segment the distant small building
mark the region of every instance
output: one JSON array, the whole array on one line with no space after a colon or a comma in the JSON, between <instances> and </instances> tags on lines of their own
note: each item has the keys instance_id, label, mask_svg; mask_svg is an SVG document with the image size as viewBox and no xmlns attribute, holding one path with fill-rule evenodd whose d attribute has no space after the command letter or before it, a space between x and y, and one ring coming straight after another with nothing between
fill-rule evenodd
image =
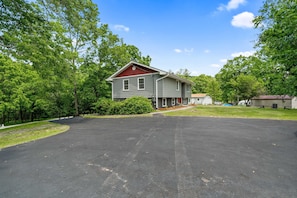
<instances>
[{"instance_id":1,"label":"distant small building","mask_svg":"<svg viewBox=\"0 0 297 198\"><path fill-rule=\"evenodd\" d=\"M283 95L260 95L260 96L252 98L251 102L251 106L260 107L281 108L286 108L297 109L297 97L293 96Z\"/></svg>"},{"instance_id":2,"label":"distant small building","mask_svg":"<svg viewBox=\"0 0 297 198\"><path fill-rule=\"evenodd\" d=\"M212 104L212 98L206 94L204 93L199 93L197 94L192 94L191 97L191 104L196 104L196 105L200 104L204 105L208 105Z\"/></svg>"}]
</instances>

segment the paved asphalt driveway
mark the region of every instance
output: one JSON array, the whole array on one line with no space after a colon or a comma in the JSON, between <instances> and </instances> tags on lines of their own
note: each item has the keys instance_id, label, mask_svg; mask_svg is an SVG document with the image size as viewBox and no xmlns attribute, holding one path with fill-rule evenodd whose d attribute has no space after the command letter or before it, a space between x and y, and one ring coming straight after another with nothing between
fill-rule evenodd
<instances>
[{"instance_id":1,"label":"paved asphalt driveway","mask_svg":"<svg viewBox=\"0 0 297 198\"><path fill-rule=\"evenodd\" d=\"M165 117L110 119L87 119L77 118L61 121L71 126L70 131L53 137L5 149L0 152L0 198L29 197L59 197L78 198L101 197L121 197L125 198L144 197L154 198L167 197L173 198L217 197L297 197L297 122L286 121L205 118Z\"/></svg>"}]
</instances>

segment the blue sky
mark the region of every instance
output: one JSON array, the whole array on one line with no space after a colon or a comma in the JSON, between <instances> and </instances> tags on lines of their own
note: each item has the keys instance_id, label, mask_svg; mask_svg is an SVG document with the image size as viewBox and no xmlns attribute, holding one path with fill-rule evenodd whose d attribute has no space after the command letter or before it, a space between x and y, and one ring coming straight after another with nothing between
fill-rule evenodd
<instances>
[{"instance_id":1,"label":"blue sky","mask_svg":"<svg viewBox=\"0 0 297 198\"><path fill-rule=\"evenodd\" d=\"M151 66L156 67L163 70L176 72L180 69L188 69L192 75L196 75L205 74L214 76L220 69L225 64L226 60L231 59L240 54L249 55L255 51L254 46L258 34L258 30L254 29L250 21L258 15L258 11L262 5L262 0L93 0L98 4L101 22L109 24L110 29L116 34L123 38L125 43L133 45L139 48L143 55L150 55L152 59Z\"/></svg>"}]
</instances>

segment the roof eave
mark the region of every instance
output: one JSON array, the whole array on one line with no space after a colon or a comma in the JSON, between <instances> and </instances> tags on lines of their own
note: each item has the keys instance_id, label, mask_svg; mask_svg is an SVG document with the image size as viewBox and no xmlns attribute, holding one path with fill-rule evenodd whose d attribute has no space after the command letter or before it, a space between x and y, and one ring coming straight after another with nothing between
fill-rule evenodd
<instances>
[{"instance_id":1,"label":"roof eave","mask_svg":"<svg viewBox=\"0 0 297 198\"><path fill-rule=\"evenodd\" d=\"M113 74L108 78L107 77L106 81L112 82L115 77L127 68L132 64L138 65L140 66L154 70L159 73L159 75L163 76L168 75L168 77L175 79L188 84L194 85L194 83L192 81L182 78L178 76L162 70L149 66L139 63L138 63L134 61L131 61L119 70Z\"/></svg>"},{"instance_id":2,"label":"roof eave","mask_svg":"<svg viewBox=\"0 0 297 198\"><path fill-rule=\"evenodd\" d=\"M132 64L138 65L146 68L154 70L160 74L161 75L165 75L168 73L164 71L153 67L149 66L139 63L138 63L134 61L130 61L129 63L124 66L116 72L110 76L110 77L105 80L109 81L113 81L114 78L127 68Z\"/></svg>"},{"instance_id":3,"label":"roof eave","mask_svg":"<svg viewBox=\"0 0 297 198\"><path fill-rule=\"evenodd\" d=\"M192 81L185 79L173 74L171 74L168 76L172 78L188 84L194 85L194 83Z\"/></svg>"}]
</instances>

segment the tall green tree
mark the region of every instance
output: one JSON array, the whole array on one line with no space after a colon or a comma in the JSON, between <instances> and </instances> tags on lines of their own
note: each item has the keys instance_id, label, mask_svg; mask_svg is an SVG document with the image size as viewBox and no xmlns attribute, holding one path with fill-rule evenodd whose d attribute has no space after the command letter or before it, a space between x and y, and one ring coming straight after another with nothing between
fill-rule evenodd
<instances>
[{"instance_id":1,"label":"tall green tree","mask_svg":"<svg viewBox=\"0 0 297 198\"><path fill-rule=\"evenodd\" d=\"M221 99L222 93L219 82L214 78L212 78L208 83L206 87L206 92L212 99L213 103L217 101L220 101Z\"/></svg>"},{"instance_id":2,"label":"tall green tree","mask_svg":"<svg viewBox=\"0 0 297 198\"><path fill-rule=\"evenodd\" d=\"M297 33L296 29L297 23L297 0L265 0L261 9L260 10L260 15L254 19L255 26L261 30L259 37L256 47L258 47L263 56L264 56L268 59L270 59L278 65L282 65L284 67L284 71L283 82L282 86L286 88L288 94L296 95L297 93L297 50Z\"/></svg>"},{"instance_id":3,"label":"tall green tree","mask_svg":"<svg viewBox=\"0 0 297 198\"><path fill-rule=\"evenodd\" d=\"M181 69L176 72L175 74L181 77L189 80L193 82L194 84L192 87L192 93L207 93L207 87L211 82L214 78L214 77L208 75L202 74L198 76L191 76L191 74L189 70L185 68L186 69Z\"/></svg>"},{"instance_id":4,"label":"tall green tree","mask_svg":"<svg viewBox=\"0 0 297 198\"><path fill-rule=\"evenodd\" d=\"M18 62L24 63L24 67L32 67L32 72L36 72L40 76L39 81L34 81L34 84L40 85L35 90L36 101L31 108L41 111L40 109L42 104L48 103L47 105L51 107L50 110L56 109L57 104L61 102L58 96L63 95L66 93L64 84L68 81L69 67L65 56L69 56L70 54L67 50L67 38L64 36L65 32L62 26L58 22L50 20L38 4L21 0L15 0L9 1L3 0L1 3L1 20L0 24L1 28L0 41L0 52L12 58ZM56 112L51 111L49 115L53 116L60 111L58 108Z\"/></svg>"},{"instance_id":5,"label":"tall green tree","mask_svg":"<svg viewBox=\"0 0 297 198\"><path fill-rule=\"evenodd\" d=\"M79 0L66 0L62 1L56 0L38 0L39 3L48 14L51 20L59 22L62 26L65 31L64 35L67 39L65 43L63 43L69 53L68 56L64 56L70 69L71 73L68 74L68 76L71 80L73 85L73 91L75 111L75 115L79 115L79 107L78 84L79 68L83 63L86 58L93 52L93 45L96 44L98 38L100 33L98 28L99 22L99 16L98 7L90 0L81 1Z\"/></svg>"},{"instance_id":6,"label":"tall green tree","mask_svg":"<svg viewBox=\"0 0 297 198\"><path fill-rule=\"evenodd\" d=\"M151 61L151 57L147 55L148 56L143 56L139 49L135 46L124 43L123 39L119 38L119 36L113 33L112 33L107 24L105 24L100 27L101 32L101 36L98 41L97 44L97 55L99 58L99 63L104 67L109 69L111 73L111 74L125 65L129 62L132 61L138 62L149 66Z\"/></svg>"},{"instance_id":7,"label":"tall green tree","mask_svg":"<svg viewBox=\"0 0 297 198\"><path fill-rule=\"evenodd\" d=\"M257 96L264 93L265 92L264 88L264 84L262 80L257 79L255 76L249 75L240 74L240 75L235 78L236 79L231 79L230 83L234 91L234 93L237 98L237 102L239 102L241 100L247 100L247 102L251 100L254 96Z\"/></svg>"},{"instance_id":8,"label":"tall green tree","mask_svg":"<svg viewBox=\"0 0 297 198\"><path fill-rule=\"evenodd\" d=\"M222 97L224 101L229 102L227 101L233 102L237 101L237 94L231 82L233 80L237 79L238 76L242 74L244 75L253 76L260 81L264 83L265 89L267 94L282 94L283 92L281 88L282 85L279 83L282 79L284 74L282 67L268 60L261 60L257 55L246 57L240 56L228 61L219 72L216 76L216 79L220 82L223 93Z\"/></svg>"},{"instance_id":9,"label":"tall green tree","mask_svg":"<svg viewBox=\"0 0 297 198\"><path fill-rule=\"evenodd\" d=\"M191 73L188 69L184 68L186 69L181 69L175 73L177 75L183 78L190 79L191 77Z\"/></svg>"},{"instance_id":10,"label":"tall green tree","mask_svg":"<svg viewBox=\"0 0 297 198\"><path fill-rule=\"evenodd\" d=\"M29 32L34 31L35 27L34 24L38 23L41 24L44 20L43 18L33 5L24 0L1 0L0 3L0 14L1 18L0 22L1 32L2 33L0 38L1 47L5 47L4 46L5 39L4 41L5 36L4 33L13 30L13 31L17 30L21 30L24 32Z\"/></svg>"},{"instance_id":11,"label":"tall green tree","mask_svg":"<svg viewBox=\"0 0 297 198\"><path fill-rule=\"evenodd\" d=\"M0 94L0 108L2 124L12 119L23 121L28 120L32 120L36 117L40 116L46 111L48 106L44 104L49 102L42 95L41 89L43 81L38 74L31 65L30 65L15 61L13 61L8 57L0 54L0 85L1 89Z\"/></svg>"},{"instance_id":12,"label":"tall green tree","mask_svg":"<svg viewBox=\"0 0 297 198\"><path fill-rule=\"evenodd\" d=\"M208 75L202 74L198 76L192 76L191 79L194 83L194 85L192 87L192 92L195 93L206 93L208 92L207 88L208 86L214 78L214 77Z\"/></svg>"}]
</instances>

